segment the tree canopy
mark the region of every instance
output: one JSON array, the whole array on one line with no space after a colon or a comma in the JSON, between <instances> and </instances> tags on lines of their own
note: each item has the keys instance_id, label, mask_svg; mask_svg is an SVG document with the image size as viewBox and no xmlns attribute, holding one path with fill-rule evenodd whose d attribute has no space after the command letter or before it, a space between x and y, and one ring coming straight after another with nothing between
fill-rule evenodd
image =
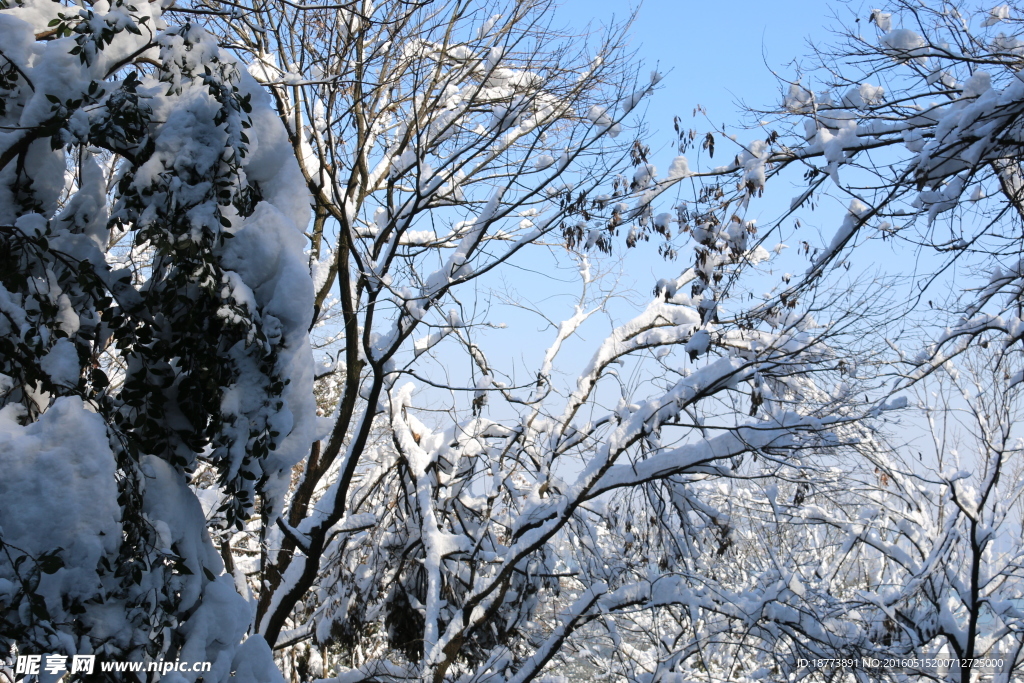
<instances>
[{"instance_id":1,"label":"tree canopy","mask_svg":"<svg viewBox=\"0 0 1024 683\"><path fill-rule=\"evenodd\" d=\"M664 84L660 72L643 73L627 50L629 23L581 36L553 26L547 0L494 4L465 0L299 3L288 0L171 2L0 0L0 539L0 677L28 654L95 655L101 661L210 662L209 672L173 671L158 680L508 682L600 675L623 681L978 680L988 670L1010 682L1023 664L1019 411L1024 280L1020 111L1024 114L1024 9L899 1L855 20L837 45L817 48L781 87L779 104L749 111L761 132L752 143L676 123L675 156L660 174L637 107ZM636 297L614 284L614 257L636 247L659 272ZM880 242L916 266L882 276L855 265ZM978 666L865 666L865 660L940 656L979 661ZM539 292L525 267L558 273L562 289L519 300L509 280ZM812 208L837 199L843 208L823 237L802 220ZM496 302L503 297L544 324L503 326ZM758 225L749 214L800 183L775 220ZM104 669L103 680L142 680Z\"/></svg>"}]
</instances>

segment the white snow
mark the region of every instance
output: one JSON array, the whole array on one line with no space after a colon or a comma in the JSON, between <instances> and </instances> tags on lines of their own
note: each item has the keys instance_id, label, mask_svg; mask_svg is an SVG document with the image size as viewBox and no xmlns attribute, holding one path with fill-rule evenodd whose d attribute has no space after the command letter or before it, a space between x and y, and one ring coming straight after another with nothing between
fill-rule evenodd
<instances>
[{"instance_id":1,"label":"white snow","mask_svg":"<svg viewBox=\"0 0 1024 683\"><path fill-rule=\"evenodd\" d=\"M989 10L989 16L984 19L982 23L982 27L989 27L1001 22L1009 20L1010 16L1010 10L1009 5L1005 4L994 7Z\"/></svg>"},{"instance_id":2,"label":"white snow","mask_svg":"<svg viewBox=\"0 0 1024 683\"><path fill-rule=\"evenodd\" d=\"M878 9L875 9L870 12L869 20L876 24L880 30L887 33L891 30L891 20L892 14L884 12Z\"/></svg>"},{"instance_id":3,"label":"white snow","mask_svg":"<svg viewBox=\"0 0 1024 683\"><path fill-rule=\"evenodd\" d=\"M978 70L962 84L963 97L976 97L990 90L991 88L991 75L987 72L982 70Z\"/></svg>"},{"instance_id":4,"label":"white snow","mask_svg":"<svg viewBox=\"0 0 1024 683\"><path fill-rule=\"evenodd\" d=\"M613 138L618 136L621 131L621 125L613 121L611 117L607 114L607 109L599 105L592 105L586 114L586 118Z\"/></svg>"},{"instance_id":5,"label":"white snow","mask_svg":"<svg viewBox=\"0 0 1024 683\"><path fill-rule=\"evenodd\" d=\"M46 600L49 613L58 620L67 620L64 599L89 599L100 589L95 567L101 557L115 558L121 540L120 511L115 471L116 462L109 445L104 420L86 409L78 397L61 397L35 423L20 426L21 409L15 403L0 409L0 523L7 548L17 554L22 551L33 557L58 549L66 567L51 575L43 575L39 590ZM8 574L10 565L0 561L0 578L14 579Z\"/></svg>"},{"instance_id":6,"label":"white snow","mask_svg":"<svg viewBox=\"0 0 1024 683\"><path fill-rule=\"evenodd\" d=\"M81 371L80 363L75 346L70 340L63 338L57 341L40 362L40 366L55 384L66 387L73 387L77 385Z\"/></svg>"},{"instance_id":7,"label":"white snow","mask_svg":"<svg viewBox=\"0 0 1024 683\"><path fill-rule=\"evenodd\" d=\"M888 48L893 57L901 61L913 58L922 63L927 59L927 43L921 35L910 29L894 29L883 35L880 40L883 45Z\"/></svg>"}]
</instances>

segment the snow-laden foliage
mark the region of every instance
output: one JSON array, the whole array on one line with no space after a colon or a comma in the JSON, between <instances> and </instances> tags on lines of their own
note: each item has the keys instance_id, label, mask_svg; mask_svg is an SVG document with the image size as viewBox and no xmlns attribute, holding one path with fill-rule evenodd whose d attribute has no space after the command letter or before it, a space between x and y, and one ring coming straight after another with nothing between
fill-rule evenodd
<instances>
[{"instance_id":1,"label":"snow-laden foliage","mask_svg":"<svg viewBox=\"0 0 1024 683\"><path fill-rule=\"evenodd\" d=\"M0 15L0 118L0 461L5 472L0 510L0 640L5 656L28 653L98 654L111 659L175 659L214 662L209 680L226 680L251 622L250 609L205 531L205 513L188 482L198 468L212 471L228 521L242 525L260 496L264 510L279 508L293 465L304 456L313 437L312 360L307 336L314 288L302 253L309 212L301 177L266 93L198 24L167 24L160 3L97 2L86 6L28 0L5 3Z\"/></svg>"},{"instance_id":2,"label":"snow-laden foliage","mask_svg":"<svg viewBox=\"0 0 1024 683\"><path fill-rule=\"evenodd\" d=\"M790 83L763 139L744 145L726 166L706 170L680 156L660 172L639 135L635 111L663 77L638 73L626 58L624 28L578 37L552 28L546 2L291 2L70 3L4 0L0 23L0 481L0 636L6 658L28 653L98 654L109 659L212 661L207 681L522 681L605 674L620 681L779 680L816 675L800 659L938 653L939 648L967 657L1020 646L1017 557L990 541L1011 524L1006 464L1017 454L1009 392L1021 386L1009 345L1020 338L1019 206L1015 108L1021 95L1013 7L997 8L972 23L948 8L871 13L875 37L850 36L864 72L831 94ZM845 277L847 249L869 234L917 243L942 275L961 262L990 272L973 292L951 277L950 328L888 365L876 333L893 322L880 285ZM908 405L891 391L948 376L976 340L990 345L986 360L1009 400L975 412L970 465L937 446L933 464L887 444L877 427ZM798 166L810 187L791 204L796 212L830 191L843 196L840 224L816 251L800 232L807 272L792 276L793 252L745 215L752 202ZM656 240L660 257L641 303L610 285L608 253ZM680 154L696 142L711 155L728 141L679 129ZM544 322L503 327L501 298ZM568 306L545 288L555 273L578 298ZM688 201L666 197L688 186Z\"/></svg>"},{"instance_id":3,"label":"snow-laden foliage","mask_svg":"<svg viewBox=\"0 0 1024 683\"><path fill-rule=\"evenodd\" d=\"M520 2L498 7L456 4L357 3L320 8L281 2L213 12L200 3L181 8L202 15L272 94L314 203L310 258L316 288L317 333L329 357L318 374L319 433L282 509L266 511L240 531L219 534L242 584L245 573L257 603L256 629L275 647L293 679L335 676L337 680L530 680L578 653L599 629L610 635L629 627L638 612L685 602L734 541L724 500L705 502L706 489L746 480L764 481L819 466L802 460L814 447L834 451L857 439L861 379L840 377L851 360L834 349L843 336L864 332L861 318L841 315L845 292L753 304L741 283L769 268L777 255L760 248L755 224L730 214L717 223L683 204L659 206L667 189L692 174L683 156L660 173L630 129L631 113L662 79L658 73L636 77L623 60L621 32L590 40L562 35L545 23L545 3ZM492 314L468 302L531 258L551 258L559 265L575 260L582 292L578 304L554 320L549 348L524 369L503 350ZM621 316L593 273L601 266L582 255L641 244L657 236L671 274L645 285L654 296L638 313ZM580 330L601 328L603 312L620 319L581 351ZM616 675L642 679L644 670L616 664ZM682 253L693 258L692 267L671 264ZM780 595L760 591L756 599L777 603ZM693 244L670 246L677 230Z\"/></svg>"},{"instance_id":4,"label":"snow-laden foliage","mask_svg":"<svg viewBox=\"0 0 1024 683\"><path fill-rule=\"evenodd\" d=\"M1008 381L1021 362L1018 350L1008 356L993 346L967 351L958 368L950 364L915 388L919 401L905 409L901 400L888 406L901 415L899 436L908 440L888 446L866 429L855 451L816 449L816 454L802 459L798 470L777 469L776 476L702 485L697 501L681 506L678 492L666 490L658 497L622 501L616 513L634 515L617 541L640 555L664 537L661 525L673 530L688 520L707 520L688 529L689 550L699 538L705 543L694 564L679 572L650 574L631 596L637 610L615 630L591 629L591 655L600 668L641 680L670 680L681 671L690 680L787 680L794 673L823 681L845 669L848 681L938 680L946 681L1015 680L1020 668L1023 577L1020 568L1020 387ZM974 659L974 667L960 667L952 661ZM847 664L806 664L841 659Z\"/></svg>"},{"instance_id":5,"label":"snow-laden foliage","mask_svg":"<svg viewBox=\"0 0 1024 683\"><path fill-rule=\"evenodd\" d=\"M1020 383L1022 248L1021 117L1024 112L1022 7L1013 4L977 9L958 2L899 2L852 20L837 45L815 47L791 81L781 81L780 103L773 108L749 111L762 137L748 142L716 130L702 136L677 128L680 149L696 143L711 156L734 143L735 156L721 166L692 173L704 183L698 200L698 238L726 223L730 213L755 205L761 195L785 199L785 210L759 234L796 241L807 269L783 273L761 311L775 310L846 281L847 273L869 272L898 294L868 296L857 313L874 319L876 377L889 376L880 408L905 409L904 391L919 391L925 420L910 411L898 431L863 431L855 454L817 449L818 466L739 494L750 500L727 523L748 533L742 562L714 568L715 589L693 595L687 609L653 615L634 665L655 676L669 670L712 671L711 678L773 680L812 674L796 664L800 658L927 657L940 653L959 658L1003 658L994 681L1019 676L1022 626L1016 402ZM949 669L846 671L859 680L921 676L961 682L983 679L984 671L953 667ZM911 439L929 425L936 440L927 459ZM801 224L825 216L821 241ZM686 633L703 610L705 635ZM864 377L865 366L854 361L846 372ZM946 387L936 398L924 390ZM792 197L792 184L805 185Z\"/></svg>"},{"instance_id":6,"label":"snow-laden foliage","mask_svg":"<svg viewBox=\"0 0 1024 683\"><path fill-rule=\"evenodd\" d=\"M1006 681L1019 674L1020 626L1023 620L1020 527L1021 387L1010 385L1010 376L1020 367L1020 351L1002 352L994 344L987 349L974 348L966 352L957 367L949 363L917 388L920 400L907 417L918 419L923 438L896 447L866 449L860 472L849 477L854 483L842 506L807 504L798 516L805 525L821 523L838 533L837 555L814 573L845 584L845 591L828 594L832 619L844 623L844 630L867 640L875 651L912 657L944 652L955 658L1003 659L1006 664L995 671ZM982 669L972 672L950 667L949 680L981 680ZM814 599L822 605L824 595Z\"/></svg>"},{"instance_id":7,"label":"snow-laden foliage","mask_svg":"<svg viewBox=\"0 0 1024 683\"><path fill-rule=\"evenodd\" d=\"M836 36L844 42L833 48L821 47L803 61L794 81L781 81L781 100L776 108L750 111L765 137L743 142L733 162L699 174L725 186L733 179L741 190L723 195L726 202L745 204L766 191L783 192L782 179L802 174L806 188L789 201L790 209L777 223L836 200L844 209L845 218L829 228L820 245L804 235L801 249L810 254L811 266L793 281L786 295L794 296L832 270L858 259L854 246L872 240L892 241L895 252L919 259L914 271L905 273L932 308L942 312L949 330L932 335L930 347L910 353L926 373L966 348L988 330L1000 330L1008 346L1024 334L1018 309L1024 269L1018 256L1024 195L1020 165L1024 107L1024 83L1020 76L1024 47L1021 7L1006 4L980 11L961 3L943 1L931 4L899 1L885 11L874 10L852 30ZM713 154L716 135L709 132L702 147Z\"/></svg>"}]
</instances>

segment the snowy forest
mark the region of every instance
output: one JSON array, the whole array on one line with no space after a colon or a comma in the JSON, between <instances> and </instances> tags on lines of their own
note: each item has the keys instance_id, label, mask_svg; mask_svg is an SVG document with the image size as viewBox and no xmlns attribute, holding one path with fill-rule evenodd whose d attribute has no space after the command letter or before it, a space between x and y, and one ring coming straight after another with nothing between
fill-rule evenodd
<instances>
[{"instance_id":1,"label":"snowy forest","mask_svg":"<svg viewBox=\"0 0 1024 683\"><path fill-rule=\"evenodd\" d=\"M636 58L629 17L583 30L553 19L553 0L0 0L0 680L200 683L572 683L1024 681L1024 3L894 0L879 9L837 3L835 28L793 47L795 63L760 65L779 96L708 114L695 92ZM647 124L644 109L653 98L679 104L668 135ZM205 670L108 669L107 662L206 662ZM94 658L96 670L71 670L81 656Z\"/></svg>"}]
</instances>

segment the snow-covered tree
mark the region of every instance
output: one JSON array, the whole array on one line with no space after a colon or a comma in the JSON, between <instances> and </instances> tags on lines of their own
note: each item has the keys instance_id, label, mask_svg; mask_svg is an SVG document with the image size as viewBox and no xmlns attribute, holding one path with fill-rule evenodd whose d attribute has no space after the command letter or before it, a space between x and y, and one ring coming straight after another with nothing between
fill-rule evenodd
<instances>
[{"instance_id":1,"label":"snow-covered tree","mask_svg":"<svg viewBox=\"0 0 1024 683\"><path fill-rule=\"evenodd\" d=\"M834 148L777 149L778 135L751 147L715 177L740 175L738 196L728 184L703 184L689 203L667 201L667 191L696 176L681 155L660 175L630 116L662 76L638 77L628 59L622 27L592 37L552 29L546 2L356 2L310 5L291 2L69 3L25 0L0 9L0 189L0 459L0 633L6 658L18 653L96 653L112 659L175 659L215 662L207 681L327 678L342 681L527 681L603 642L608 672L626 681L678 680L682 671L756 679L781 673L793 660L772 661L772 647L807 653L839 633L806 610L819 593L808 574L817 541L836 543L841 533L821 518L810 536L786 525L809 498L845 500L833 469L866 434L859 421L900 405L877 400L877 378L858 368L856 345L879 320L859 312L876 292L820 277L872 210L854 203L841 233L807 276L753 297L786 253L742 213L773 170ZM571 307L519 301L550 321L546 351L513 359L507 349L530 340L522 328L502 332L485 298L526 264L576 273L580 297ZM605 253L654 239L667 274L642 284L653 295L628 314L597 276ZM314 366L310 330L324 360ZM759 656L736 665L746 646Z\"/></svg>"},{"instance_id":2,"label":"snow-covered tree","mask_svg":"<svg viewBox=\"0 0 1024 683\"><path fill-rule=\"evenodd\" d=\"M745 468L748 477L696 487L698 502L685 508L669 496L633 501L631 533L615 538L620 543L645 539L640 548L658 548L665 534L654 522L672 527L709 509L716 512L703 527L691 525L684 537L697 547L695 567L658 576L651 584L652 599L612 629L590 629L595 661L614 671L631 670L664 681L681 671L687 680L730 681L842 680L869 681L937 680L961 683L1019 680L1022 665L1022 516L1019 351L1003 352L993 342L986 350L976 346L914 387L916 405L894 412L888 441L871 429L863 429L855 449L821 449L801 459L799 468L777 468L771 477L756 476L757 468Z\"/></svg>"},{"instance_id":3,"label":"snow-covered tree","mask_svg":"<svg viewBox=\"0 0 1024 683\"><path fill-rule=\"evenodd\" d=\"M744 203L766 192L780 193L783 183L804 180L788 209L771 227L775 229L820 207L839 204L843 214L819 245L805 231L798 237L811 265L780 296L794 297L838 267L849 269L858 258L855 246L872 241L890 242L896 255L915 258L915 268L897 273L911 282L910 305L890 315L908 314L916 304L928 303L930 320L939 319L951 329L928 340L932 346L911 354L924 374L973 344L975 338L994 328L1003 331L1005 345L1021 338L1020 311L1022 266L1019 258L1024 200L1020 166L1024 84L1018 76L1024 59L1024 8L1006 4L981 11L963 2L896 2L885 10L877 9L837 35L838 45L814 46L812 54L796 66L795 80L782 82L782 100L775 108L748 111L765 136L739 146L734 161L704 174L723 187L740 189L725 193L725 202ZM704 150L733 143L718 130L703 138Z\"/></svg>"},{"instance_id":4,"label":"snow-covered tree","mask_svg":"<svg viewBox=\"0 0 1024 683\"><path fill-rule=\"evenodd\" d=\"M841 619L861 627L875 652L891 656L977 660L977 667L924 665L907 669L962 683L985 680L1016 681L1023 667L1024 579L1020 564L1024 551L1021 532L1021 418L1020 351L998 349L998 335L990 333L991 345L973 347L916 387L920 404L907 417L920 419L917 429L905 423L901 434L908 440L885 449L870 449L859 476L851 476L859 503L830 511L809 507L801 513L805 521L822 521L840 531L846 556L822 572L845 578L851 589Z\"/></svg>"},{"instance_id":5,"label":"snow-covered tree","mask_svg":"<svg viewBox=\"0 0 1024 683\"><path fill-rule=\"evenodd\" d=\"M682 205L657 207L665 190L691 174L682 156L660 177L641 142L622 138L629 114L661 76L636 81L623 60L620 32L593 40L559 34L546 23L547 3L348 4L318 8L283 2L182 8L203 15L273 95L313 200L311 254L322 343L336 355L319 372L321 429L282 509L265 506L243 531L220 533L223 552L250 581L257 607L255 628L286 656L296 678L347 669L338 680L529 680L600 628L613 630L639 608L686 601L708 558L732 542L724 510L701 499L711 482L778 476L814 445L840 447L857 413L851 385L832 392L846 360L830 346L864 320L842 317L844 291L751 306L740 282L779 255L757 246L756 226L728 212L715 221ZM576 257L582 291L578 304L552 324L553 343L527 368L508 362L489 310L466 300L496 286L493 279L535 251L558 262ZM692 255L694 264L648 285L655 295L638 316L621 317L604 339L575 362L563 351L608 308L584 252L678 233L694 240L694 249L662 242L662 256ZM674 501L642 528L664 536L647 550L632 509L614 502L616 493ZM743 466L743 454L757 454L757 472ZM623 666L616 673L636 679L644 669Z\"/></svg>"},{"instance_id":6,"label":"snow-covered tree","mask_svg":"<svg viewBox=\"0 0 1024 683\"><path fill-rule=\"evenodd\" d=\"M95 654L107 659L212 661L207 680L224 680L236 669L255 681L279 680L267 646L258 636L248 638L251 612L206 533L204 509L187 482L196 469L208 469L222 494L223 514L241 526L259 496L280 501L313 436L313 364L307 339L314 293L303 251L309 212L301 175L268 94L197 24L167 25L159 3L98 2L82 5L18 0L0 9L0 379L0 651L7 662L16 654Z\"/></svg>"},{"instance_id":7,"label":"snow-covered tree","mask_svg":"<svg viewBox=\"0 0 1024 683\"><path fill-rule=\"evenodd\" d=\"M875 319L873 366L851 365L852 374L885 378L887 396L939 385L964 391L954 403L938 407L971 419L947 419L937 431L949 435L959 430L967 445L958 448L940 438L929 463L906 449L892 449L878 433L862 432L859 457L819 451L824 466L807 474L803 491L782 496L774 485L751 492L745 523L769 542L754 543L718 592L729 596L694 601L710 615L733 622L732 637L716 638L724 629L713 630L703 650L724 679L749 670L747 662L768 662L756 677L812 674L794 664L800 658L920 655L941 652L968 658L995 654L1009 662L995 680L1012 680L1020 657L1021 551L1017 514L1016 441L1017 344L1022 339L1022 249L1021 116L1024 111L1022 9L1012 4L978 10L963 3L898 1L852 20L835 45L816 45L790 81L782 81L782 99L777 107L750 111L762 138L748 143L715 129L703 136L679 130L681 147L697 143L709 154L736 153L722 166L701 171L705 212L719 224L728 213L802 185L762 233L797 242L807 267L780 274L779 290L763 306L776 308L832 287L868 261L876 268L880 253L896 254L883 280L889 294L870 297L861 313ZM758 591L725 592L752 585L766 566L784 567L776 587L792 603L785 608L749 600ZM926 671L943 680L981 680L982 670ZM825 216L827 226L821 243L805 226ZM908 672L861 671L865 681ZM701 639L680 629L678 637L698 648ZM912 420L889 440L922 428ZM936 411L935 401L925 395L920 405ZM904 405L903 399L885 399L888 407ZM825 462L839 469L828 477Z\"/></svg>"}]
</instances>

